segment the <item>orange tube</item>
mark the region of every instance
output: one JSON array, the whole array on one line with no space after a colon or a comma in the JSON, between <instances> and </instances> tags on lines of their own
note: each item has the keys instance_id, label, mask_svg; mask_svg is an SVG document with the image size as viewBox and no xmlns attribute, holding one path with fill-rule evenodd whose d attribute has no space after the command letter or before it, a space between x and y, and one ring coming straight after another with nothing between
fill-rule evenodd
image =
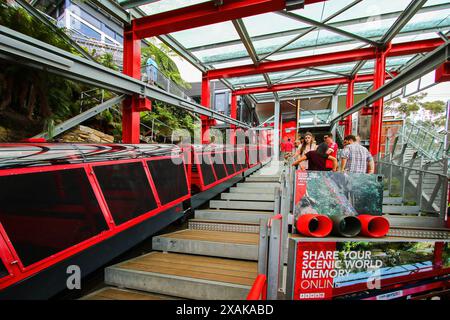
<instances>
[{"instance_id":1,"label":"orange tube","mask_svg":"<svg viewBox=\"0 0 450 320\"><path fill-rule=\"evenodd\" d=\"M363 215L359 215L358 218L361 223L361 231L360 235L370 237L376 238L383 237L388 233L390 227L389 222L386 218L381 216Z\"/></svg>"},{"instance_id":2,"label":"orange tube","mask_svg":"<svg viewBox=\"0 0 450 320\"><path fill-rule=\"evenodd\" d=\"M306 236L313 237L324 237L328 236L331 232L333 227L333 223L331 219L327 216L318 214L303 214L298 217L296 223L296 229L302 234Z\"/></svg>"}]
</instances>

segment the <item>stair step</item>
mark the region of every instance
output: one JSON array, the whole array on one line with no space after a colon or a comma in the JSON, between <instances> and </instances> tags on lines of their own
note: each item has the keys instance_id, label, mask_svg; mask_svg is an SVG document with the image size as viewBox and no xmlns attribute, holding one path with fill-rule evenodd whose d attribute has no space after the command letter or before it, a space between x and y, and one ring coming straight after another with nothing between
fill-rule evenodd
<instances>
[{"instance_id":1,"label":"stair step","mask_svg":"<svg viewBox=\"0 0 450 320\"><path fill-rule=\"evenodd\" d=\"M274 202L266 202L246 201L242 201L222 200L210 200L210 208L221 209L235 209L250 210L254 210L273 211L274 207Z\"/></svg>"},{"instance_id":2,"label":"stair step","mask_svg":"<svg viewBox=\"0 0 450 320\"><path fill-rule=\"evenodd\" d=\"M401 205L403 202L403 198L401 197L383 197L383 204L386 205Z\"/></svg>"},{"instance_id":3,"label":"stair step","mask_svg":"<svg viewBox=\"0 0 450 320\"><path fill-rule=\"evenodd\" d=\"M259 223L260 219L266 220L270 218L273 214L271 212L257 211L235 210L228 210L206 209L201 210L195 210L195 218L201 219L214 220L223 220L237 222L250 222Z\"/></svg>"},{"instance_id":4,"label":"stair step","mask_svg":"<svg viewBox=\"0 0 450 320\"><path fill-rule=\"evenodd\" d=\"M252 260L257 260L258 256L258 250L259 234L236 232L224 232L187 229L154 237L152 238L152 249L168 252L173 252L218 257L239 259Z\"/></svg>"},{"instance_id":5,"label":"stair step","mask_svg":"<svg viewBox=\"0 0 450 320\"><path fill-rule=\"evenodd\" d=\"M274 188L253 187L244 187L240 186L242 187L231 187L229 191L231 192L229 193L252 193L265 194L269 194L274 195L275 190L274 189Z\"/></svg>"},{"instance_id":6,"label":"stair step","mask_svg":"<svg viewBox=\"0 0 450 320\"><path fill-rule=\"evenodd\" d=\"M134 259L105 268L105 282L110 285L190 299L215 300L213 299L234 300L245 299L257 274L257 262L218 258L172 253L153 252Z\"/></svg>"},{"instance_id":7,"label":"stair step","mask_svg":"<svg viewBox=\"0 0 450 320\"><path fill-rule=\"evenodd\" d=\"M89 294L80 299L83 300L175 300L178 298L165 295L162 295L133 290L130 290L112 287L105 287Z\"/></svg>"},{"instance_id":8,"label":"stair step","mask_svg":"<svg viewBox=\"0 0 450 320\"><path fill-rule=\"evenodd\" d=\"M269 176L259 175L257 176L251 176L246 178L245 181L246 182L279 182L280 177L278 176Z\"/></svg>"},{"instance_id":9,"label":"stair step","mask_svg":"<svg viewBox=\"0 0 450 320\"><path fill-rule=\"evenodd\" d=\"M237 187L249 187L266 188L270 188L274 189L275 187L280 186L280 183L274 182L240 182L242 183L237 183Z\"/></svg>"},{"instance_id":10,"label":"stair step","mask_svg":"<svg viewBox=\"0 0 450 320\"><path fill-rule=\"evenodd\" d=\"M225 232L234 232L255 233L259 234L259 223L255 222L245 222L237 221L217 220L194 219L190 219L188 222L188 228L194 230L220 231Z\"/></svg>"},{"instance_id":11,"label":"stair step","mask_svg":"<svg viewBox=\"0 0 450 320\"><path fill-rule=\"evenodd\" d=\"M222 193L221 195L221 199L226 200L239 200L258 201L274 201L274 196L273 194L269 194L249 193Z\"/></svg>"},{"instance_id":12,"label":"stair step","mask_svg":"<svg viewBox=\"0 0 450 320\"><path fill-rule=\"evenodd\" d=\"M390 205L383 205L383 214L409 214L414 215L419 214L420 210L420 206L408 206Z\"/></svg>"}]
</instances>

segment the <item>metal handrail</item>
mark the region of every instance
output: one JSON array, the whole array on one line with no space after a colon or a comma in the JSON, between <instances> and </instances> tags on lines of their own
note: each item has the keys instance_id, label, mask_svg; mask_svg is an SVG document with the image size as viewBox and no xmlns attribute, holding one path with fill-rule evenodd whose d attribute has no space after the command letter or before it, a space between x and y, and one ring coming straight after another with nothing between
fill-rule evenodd
<instances>
[{"instance_id":1,"label":"metal handrail","mask_svg":"<svg viewBox=\"0 0 450 320\"><path fill-rule=\"evenodd\" d=\"M173 81L165 74L159 69L157 67L153 66L152 67L157 71L157 75L155 83L157 86L170 93L172 93L189 101L194 102L194 101L182 87ZM145 73L146 65L142 66L141 65L141 80L143 80L142 78ZM173 89L175 89L175 93L174 91ZM144 72L142 72L143 69Z\"/></svg>"},{"instance_id":2,"label":"metal handrail","mask_svg":"<svg viewBox=\"0 0 450 320\"><path fill-rule=\"evenodd\" d=\"M393 192L391 188L394 188L394 174L393 167L401 173L395 177L399 184L398 195L405 201L406 192L408 183L412 183L415 189L415 199L421 213L422 212L433 212L438 214L440 218L444 219L447 206L447 198L448 178L447 174L428 170L422 168L422 161L419 169L414 167L415 161L420 161L424 160L415 154L412 159L406 162L402 159L400 163L394 163L392 154L390 154L387 161L383 159L377 159L376 162L378 168L378 172L381 173L380 169L385 166L388 171L385 175L385 179L387 180L387 184L389 195ZM430 176L435 177L435 186L432 188L431 193L427 193L424 188L424 181L426 176ZM411 178L411 173L418 175L417 179ZM439 193L442 197L437 202ZM422 201L423 198L425 202Z\"/></svg>"},{"instance_id":3,"label":"metal handrail","mask_svg":"<svg viewBox=\"0 0 450 320\"><path fill-rule=\"evenodd\" d=\"M412 123L411 121L406 121L402 131L399 132L399 134L403 140L403 143L409 144L416 149L422 154L431 160L438 160L442 159L445 155L444 137L436 134L423 126L416 123Z\"/></svg>"},{"instance_id":4,"label":"metal handrail","mask_svg":"<svg viewBox=\"0 0 450 320\"><path fill-rule=\"evenodd\" d=\"M402 165L384 161L382 160L377 160L374 162L388 165L392 165L392 166L404 169L418 172L426 174L434 175L442 177L448 178L448 176L442 173L439 173L421 169L414 168L407 166Z\"/></svg>"}]
</instances>

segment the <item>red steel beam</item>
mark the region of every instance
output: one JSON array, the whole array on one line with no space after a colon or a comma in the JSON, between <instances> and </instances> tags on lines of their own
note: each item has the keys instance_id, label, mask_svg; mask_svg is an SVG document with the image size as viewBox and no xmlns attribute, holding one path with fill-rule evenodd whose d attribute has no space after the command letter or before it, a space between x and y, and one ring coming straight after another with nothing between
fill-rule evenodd
<instances>
[{"instance_id":1,"label":"red steel beam","mask_svg":"<svg viewBox=\"0 0 450 320\"><path fill-rule=\"evenodd\" d=\"M124 100L122 107L122 142L134 144L139 143L140 139L140 112L136 109L138 109L139 98L132 96ZM141 40L137 39L133 32L127 29L124 31L123 60L123 73L136 79L140 79L141 75Z\"/></svg>"},{"instance_id":2,"label":"red steel beam","mask_svg":"<svg viewBox=\"0 0 450 320\"><path fill-rule=\"evenodd\" d=\"M204 74L202 78L201 102L202 105L207 108L211 108L211 100L210 81ZM209 117L202 115L201 118L202 127L201 128L201 138L202 144L206 144L209 143L210 139L209 130L211 125L214 121L214 119L210 119Z\"/></svg>"},{"instance_id":3,"label":"red steel beam","mask_svg":"<svg viewBox=\"0 0 450 320\"><path fill-rule=\"evenodd\" d=\"M286 0L224 0L222 5L216 5L214 1L210 1L145 17L132 20L132 29L139 38L145 38L193 28L212 24L264 13L282 10L286 7ZM318 2L313 0L309 0L305 4Z\"/></svg>"},{"instance_id":4,"label":"red steel beam","mask_svg":"<svg viewBox=\"0 0 450 320\"><path fill-rule=\"evenodd\" d=\"M334 78L331 78L315 80L275 85L268 87L264 86L260 87L247 88L233 91L233 95L241 95L252 94L281 91L290 90L298 88L309 88L325 86L333 85L348 84L350 81L350 79L346 77L338 77ZM369 74L367 75L361 75L355 77L354 82L370 82L374 80L374 74Z\"/></svg>"},{"instance_id":5,"label":"red steel beam","mask_svg":"<svg viewBox=\"0 0 450 320\"><path fill-rule=\"evenodd\" d=\"M369 151L373 156L377 156L380 151L381 145L382 117L383 119L383 107L384 109L383 98L375 102L372 107L371 129L370 134L370 140ZM376 90L381 87L385 83L386 75L385 71L386 67L386 51L381 51L377 53L377 57L375 63L375 67L374 82L373 89Z\"/></svg>"},{"instance_id":6,"label":"red steel beam","mask_svg":"<svg viewBox=\"0 0 450 320\"><path fill-rule=\"evenodd\" d=\"M252 64L234 67L218 69L208 71L207 76L211 79L227 78L282 71L312 67L339 64L357 61L375 59L377 56L376 48L372 47L317 55L308 56L277 61L262 62L257 66ZM389 57L402 56L432 51L445 42L440 38L434 39L430 39L404 43L394 44L387 55Z\"/></svg>"},{"instance_id":7,"label":"red steel beam","mask_svg":"<svg viewBox=\"0 0 450 320\"><path fill-rule=\"evenodd\" d=\"M348 83L346 99L346 109L348 109L352 107L354 103L354 89L355 79L351 79ZM352 134L352 115L349 115L345 120L344 136L347 136Z\"/></svg>"}]
</instances>

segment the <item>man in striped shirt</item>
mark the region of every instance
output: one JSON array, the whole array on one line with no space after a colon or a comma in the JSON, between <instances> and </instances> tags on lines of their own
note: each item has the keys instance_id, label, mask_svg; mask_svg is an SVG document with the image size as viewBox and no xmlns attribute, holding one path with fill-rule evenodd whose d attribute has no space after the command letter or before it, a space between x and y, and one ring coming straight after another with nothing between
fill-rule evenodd
<instances>
[{"instance_id":1,"label":"man in striped shirt","mask_svg":"<svg viewBox=\"0 0 450 320\"><path fill-rule=\"evenodd\" d=\"M356 173L374 173L374 161L372 156L367 149L356 142L356 137L353 135L349 135L344 138L345 149L344 147L341 157L341 171L345 172Z\"/></svg>"}]
</instances>

